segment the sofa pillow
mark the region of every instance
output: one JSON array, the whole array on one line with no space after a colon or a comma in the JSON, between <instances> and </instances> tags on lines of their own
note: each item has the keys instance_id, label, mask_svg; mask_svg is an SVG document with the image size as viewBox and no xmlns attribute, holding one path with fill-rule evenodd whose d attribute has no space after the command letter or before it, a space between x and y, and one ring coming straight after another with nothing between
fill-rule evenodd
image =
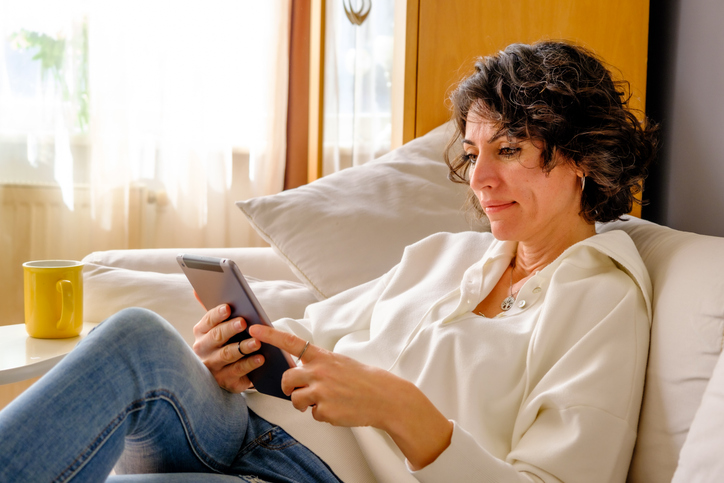
<instances>
[{"instance_id":1,"label":"sofa pillow","mask_svg":"<svg viewBox=\"0 0 724 483\"><path fill-rule=\"evenodd\" d=\"M630 483L670 482L676 469L678 457L698 409L708 382L720 357L724 340L724 284L720 282L724 267L724 239L679 231L630 217L627 221L618 221L603 226L599 230L623 229L633 238L649 273L653 288L653 317L648 365L637 439L628 479ZM709 481L691 479L687 481Z\"/></svg>"},{"instance_id":2,"label":"sofa pillow","mask_svg":"<svg viewBox=\"0 0 724 483\"><path fill-rule=\"evenodd\" d=\"M677 468L672 483L687 483L691 482L706 483L720 483L724 477L724 460L721 455L724 447L724 410L724 358L720 357L703 396L701 404L694 419L681 451Z\"/></svg>"},{"instance_id":3,"label":"sofa pillow","mask_svg":"<svg viewBox=\"0 0 724 483\"><path fill-rule=\"evenodd\" d=\"M406 246L437 232L453 232L488 229L487 223L472 220L463 209L468 187L448 180L448 169L443 160L443 152L452 132L452 125L448 123L368 164L343 170L304 186L273 195L237 202L237 206L242 210L261 237L275 249L297 275L321 300L382 275L399 261Z\"/></svg>"}]
</instances>

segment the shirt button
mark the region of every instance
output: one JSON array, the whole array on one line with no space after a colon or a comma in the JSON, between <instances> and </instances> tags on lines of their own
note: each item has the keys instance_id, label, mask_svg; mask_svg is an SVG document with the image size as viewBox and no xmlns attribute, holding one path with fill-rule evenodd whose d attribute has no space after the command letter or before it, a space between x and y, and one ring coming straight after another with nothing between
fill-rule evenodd
<instances>
[{"instance_id":1,"label":"shirt button","mask_svg":"<svg viewBox=\"0 0 724 483\"><path fill-rule=\"evenodd\" d=\"M533 293L537 293L536 294L541 292L542 290L542 288L540 287L535 287L532 291Z\"/></svg>"},{"instance_id":2,"label":"shirt button","mask_svg":"<svg viewBox=\"0 0 724 483\"><path fill-rule=\"evenodd\" d=\"M522 300L518 302L518 305L520 308L524 308L526 305L526 301L524 300Z\"/></svg>"}]
</instances>

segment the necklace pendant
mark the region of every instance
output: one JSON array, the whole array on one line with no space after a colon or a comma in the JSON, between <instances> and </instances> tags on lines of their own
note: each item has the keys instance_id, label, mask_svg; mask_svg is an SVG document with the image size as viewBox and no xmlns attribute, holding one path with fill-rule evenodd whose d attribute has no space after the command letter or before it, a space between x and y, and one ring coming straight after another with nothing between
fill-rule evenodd
<instances>
[{"instance_id":1,"label":"necklace pendant","mask_svg":"<svg viewBox=\"0 0 724 483\"><path fill-rule=\"evenodd\" d=\"M515 299L512 295L507 297L502 301L501 306L500 306L503 311L508 311L513 305L515 301Z\"/></svg>"}]
</instances>

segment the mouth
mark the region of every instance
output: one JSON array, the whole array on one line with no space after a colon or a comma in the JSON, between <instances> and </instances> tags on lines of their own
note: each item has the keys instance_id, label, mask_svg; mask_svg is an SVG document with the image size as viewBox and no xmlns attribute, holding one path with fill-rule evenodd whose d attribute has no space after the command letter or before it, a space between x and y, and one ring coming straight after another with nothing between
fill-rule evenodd
<instances>
[{"instance_id":1,"label":"mouth","mask_svg":"<svg viewBox=\"0 0 724 483\"><path fill-rule=\"evenodd\" d=\"M513 201L511 202L488 202L483 204L483 209L487 215L498 213L503 211L511 207L517 203Z\"/></svg>"}]
</instances>

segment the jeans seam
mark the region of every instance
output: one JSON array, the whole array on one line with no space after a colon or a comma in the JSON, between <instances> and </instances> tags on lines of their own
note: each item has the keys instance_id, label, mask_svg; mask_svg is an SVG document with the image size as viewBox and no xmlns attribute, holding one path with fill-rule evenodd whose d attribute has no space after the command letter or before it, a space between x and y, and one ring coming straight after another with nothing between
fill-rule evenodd
<instances>
[{"instance_id":1,"label":"jeans seam","mask_svg":"<svg viewBox=\"0 0 724 483\"><path fill-rule=\"evenodd\" d=\"M222 473L224 471L214 466L224 467L198 447L198 440L191 428L186 414L172 392L164 389L149 392L140 399L133 401L108 424L93 441L55 480L59 482L67 481L77 473L103 445L109 436L113 434L130 414L142 410L149 402L163 400L169 402L176 412L180 419L192 451L202 463L214 471Z\"/></svg>"},{"instance_id":2,"label":"jeans seam","mask_svg":"<svg viewBox=\"0 0 724 483\"><path fill-rule=\"evenodd\" d=\"M290 441L280 445L273 445L269 443L274 440L274 433L286 433L281 427L274 425L273 427L261 434L240 449L237 455L237 458L241 457L259 446L270 450L279 451L299 444L295 439L290 437Z\"/></svg>"}]
</instances>

